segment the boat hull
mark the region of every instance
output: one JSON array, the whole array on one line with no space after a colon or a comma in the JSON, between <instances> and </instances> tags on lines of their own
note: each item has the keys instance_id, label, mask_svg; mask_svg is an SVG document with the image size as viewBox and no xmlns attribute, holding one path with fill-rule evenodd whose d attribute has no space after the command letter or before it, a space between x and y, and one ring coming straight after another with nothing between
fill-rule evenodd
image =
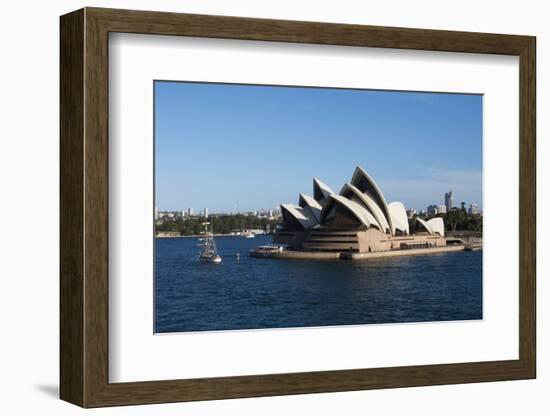
<instances>
[{"instance_id":1,"label":"boat hull","mask_svg":"<svg viewBox=\"0 0 550 416\"><path fill-rule=\"evenodd\" d=\"M200 259L202 262L211 263L220 263L222 262L222 258L219 256L214 256L212 257L200 257Z\"/></svg>"}]
</instances>

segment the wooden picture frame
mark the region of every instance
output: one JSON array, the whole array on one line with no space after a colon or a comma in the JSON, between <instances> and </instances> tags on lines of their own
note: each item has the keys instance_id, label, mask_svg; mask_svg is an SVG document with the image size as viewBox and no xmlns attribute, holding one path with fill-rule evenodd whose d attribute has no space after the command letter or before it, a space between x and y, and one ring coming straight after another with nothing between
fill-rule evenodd
<instances>
[{"instance_id":1,"label":"wooden picture frame","mask_svg":"<svg viewBox=\"0 0 550 416\"><path fill-rule=\"evenodd\" d=\"M534 37L524 36L336 24L92 8L86 8L62 16L60 21L61 39L61 74L60 109L61 159L60 324L60 395L62 399L83 407L92 407L312 393L536 378L536 353L535 300L536 235L535 62L536 42ZM520 183L519 320L519 359L515 360L348 370L124 383L109 383L108 372L108 129L108 35L115 32L355 46L510 55L519 56Z\"/></svg>"}]
</instances>

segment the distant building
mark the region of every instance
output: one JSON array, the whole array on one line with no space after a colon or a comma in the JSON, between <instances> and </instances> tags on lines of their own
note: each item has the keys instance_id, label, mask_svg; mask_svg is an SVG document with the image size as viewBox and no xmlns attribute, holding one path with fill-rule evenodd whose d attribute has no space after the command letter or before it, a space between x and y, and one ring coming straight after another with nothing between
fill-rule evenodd
<instances>
[{"instance_id":1,"label":"distant building","mask_svg":"<svg viewBox=\"0 0 550 416\"><path fill-rule=\"evenodd\" d=\"M193 217L193 208L187 208L187 216L191 217L192 215Z\"/></svg>"},{"instance_id":2,"label":"distant building","mask_svg":"<svg viewBox=\"0 0 550 416\"><path fill-rule=\"evenodd\" d=\"M154 216L155 220L159 219L159 212L158 207L155 207L155 211Z\"/></svg>"},{"instance_id":3,"label":"distant building","mask_svg":"<svg viewBox=\"0 0 550 416\"><path fill-rule=\"evenodd\" d=\"M267 210L262 208L263 209L258 210L256 216L259 218L269 218L272 216L272 212L271 210Z\"/></svg>"},{"instance_id":4,"label":"distant building","mask_svg":"<svg viewBox=\"0 0 550 416\"><path fill-rule=\"evenodd\" d=\"M433 204L427 207L427 211L428 215L437 215L439 211L438 210L438 206Z\"/></svg>"},{"instance_id":5,"label":"distant building","mask_svg":"<svg viewBox=\"0 0 550 416\"><path fill-rule=\"evenodd\" d=\"M468 211L470 213L468 214L475 215L479 213L479 209L477 204L472 204L474 203L470 204Z\"/></svg>"},{"instance_id":6,"label":"distant building","mask_svg":"<svg viewBox=\"0 0 550 416\"><path fill-rule=\"evenodd\" d=\"M203 210L203 216L204 218L208 218L208 208L205 207Z\"/></svg>"},{"instance_id":7,"label":"distant building","mask_svg":"<svg viewBox=\"0 0 550 416\"><path fill-rule=\"evenodd\" d=\"M452 211L451 210L453 206L453 198L452 191L448 191L450 192L445 193L445 200L446 212Z\"/></svg>"},{"instance_id":8,"label":"distant building","mask_svg":"<svg viewBox=\"0 0 550 416\"><path fill-rule=\"evenodd\" d=\"M447 213L447 209L446 205L439 205L437 209L439 214L443 214Z\"/></svg>"}]
</instances>

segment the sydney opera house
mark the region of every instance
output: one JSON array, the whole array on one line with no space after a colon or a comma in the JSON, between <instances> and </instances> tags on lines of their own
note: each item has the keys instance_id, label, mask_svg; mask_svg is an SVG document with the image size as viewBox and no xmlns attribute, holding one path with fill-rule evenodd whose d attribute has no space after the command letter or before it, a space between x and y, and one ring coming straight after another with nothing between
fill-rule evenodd
<instances>
[{"instance_id":1,"label":"sydney opera house","mask_svg":"<svg viewBox=\"0 0 550 416\"><path fill-rule=\"evenodd\" d=\"M315 178L313 182L313 196L299 194L298 205L288 204L281 204L283 223L276 231L273 242L285 246L290 250L317 252L373 253L399 250L433 248L446 246L443 219L438 217L427 221L417 218L413 230L409 230L409 223L404 205L397 201L388 203L379 187L364 169L357 167L349 183L344 184L339 193L335 193L326 184Z\"/></svg>"}]
</instances>

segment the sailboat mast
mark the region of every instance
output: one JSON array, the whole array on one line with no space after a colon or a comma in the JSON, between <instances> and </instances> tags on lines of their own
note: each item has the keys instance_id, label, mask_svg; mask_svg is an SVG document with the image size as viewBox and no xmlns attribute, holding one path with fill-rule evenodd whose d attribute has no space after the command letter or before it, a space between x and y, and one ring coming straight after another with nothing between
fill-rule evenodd
<instances>
[{"instance_id":1,"label":"sailboat mast","mask_svg":"<svg viewBox=\"0 0 550 416\"><path fill-rule=\"evenodd\" d=\"M213 252L217 254L217 249L215 243L215 241L213 235L213 218L212 221L211 233L212 239L212 244Z\"/></svg>"}]
</instances>

